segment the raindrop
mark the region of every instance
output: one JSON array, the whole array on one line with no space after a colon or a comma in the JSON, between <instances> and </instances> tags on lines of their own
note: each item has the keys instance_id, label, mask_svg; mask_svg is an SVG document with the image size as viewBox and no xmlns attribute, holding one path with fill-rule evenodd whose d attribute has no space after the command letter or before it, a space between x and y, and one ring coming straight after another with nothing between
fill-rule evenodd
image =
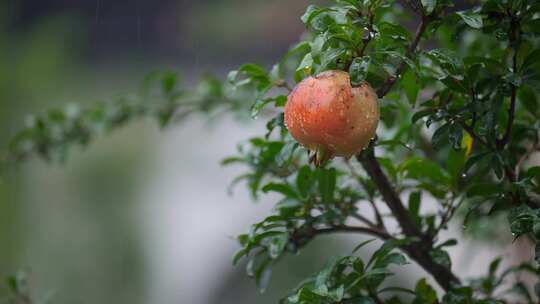
<instances>
[{"instance_id":1,"label":"raindrop","mask_svg":"<svg viewBox=\"0 0 540 304\"><path fill-rule=\"evenodd\" d=\"M464 174L461 174L462 179L463 178L467 178L467 174L466 173L462 173Z\"/></svg>"}]
</instances>

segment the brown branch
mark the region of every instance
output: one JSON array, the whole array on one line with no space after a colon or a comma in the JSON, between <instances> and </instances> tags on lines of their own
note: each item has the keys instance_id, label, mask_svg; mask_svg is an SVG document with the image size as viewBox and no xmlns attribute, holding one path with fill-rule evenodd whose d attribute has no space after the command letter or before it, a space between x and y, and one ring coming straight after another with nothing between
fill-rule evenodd
<instances>
[{"instance_id":1,"label":"brown branch","mask_svg":"<svg viewBox=\"0 0 540 304\"><path fill-rule=\"evenodd\" d=\"M368 19L368 23L367 27L368 29L368 35L364 40L363 38L363 43L362 47L358 52L358 57L362 57L364 54L367 47L372 39L373 32L373 28L374 14L371 12L369 12Z\"/></svg>"},{"instance_id":2,"label":"brown branch","mask_svg":"<svg viewBox=\"0 0 540 304\"><path fill-rule=\"evenodd\" d=\"M436 263L433 259L430 254L431 246L426 246L425 243L415 243L401 247L409 257L416 261L421 267L433 277L442 288L446 291L450 290L452 286L460 284L460 280L455 276L451 270L442 265Z\"/></svg>"},{"instance_id":3,"label":"brown branch","mask_svg":"<svg viewBox=\"0 0 540 304\"><path fill-rule=\"evenodd\" d=\"M476 141L480 143L490 150L493 150L493 147L490 146L488 142L487 142L477 134L476 133L473 128L474 127L470 126L463 121L459 120L458 121L458 122L465 131Z\"/></svg>"},{"instance_id":4,"label":"brown branch","mask_svg":"<svg viewBox=\"0 0 540 304\"><path fill-rule=\"evenodd\" d=\"M375 216L375 218L377 222L377 227L386 230L386 227L382 216L377 206L374 201L373 195L370 192L369 188L365 181L362 178L356 171L355 169L349 161L350 160L345 160L345 164L349 169L352 175L364 189L366 192L368 196L368 200L373 209L373 212Z\"/></svg>"},{"instance_id":5,"label":"brown branch","mask_svg":"<svg viewBox=\"0 0 540 304\"><path fill-rule=\"evenodd\" d=\"M404 206L399 197L383 172L375 156L372 148L366 150L361 154L357 156L357 158L364 168L369 176L376 185L392 213L400 224L404 234L407 236L419 236L421 233L415 223L410 216L407 210Z\"/></svg>"},{"instance_id":6,"label":"brown branch","mask_svg":"<svg viewBox=\"0 0 540 304\"><path fill-rule=\"evenodd\" d=\"M457 204L454 204L453 202L455 198L453 197L447 208L444 212L441 217L441 222L435 230L432 235L432 236L436 236L443 229L447 226L449 222L453 217L455 213L461 206L465 201L464 197L460 199Z\"/></svg>"},{"instance_id":7,"label":"brown branch","mask_svg":"<svg viewBox=\"0 0 540 304\"><path fill-rule=\"evenodd\" d=\"M376 185L384 200L399 224L404 233L407 237L420 239L410 245L403 246L402 248L405 252L428 272L432 275L442 288L449 290L452 284L459 283L459 280L450 270L434 261L429 253L432 249L432 242L430 238L425 235L420 231L404 206L400 198L387 178L375 157L373 149L369 148L357 157L370 177Z\"/></svg>"},{"instance_id":8,"label":"brown branch","mask_svg":"<svg viewBox=\"0 0 540 304\"><path fill-rule=\"evenodd\" d=\"M352 214L350 216L362 222L370 227L377 228L379 228L379 226L364 216L360 214L356 213Z\"/></svg>"},{"instance_id":9,"label":"brown branch","mask_svg":"<svg viewBox=\"0 0 540 304\"><path fill-rule=\"evenodd\" d=\"M502 138L497 140L497 149L502 150L507 145L510 140L512 128L514 122L516 101L517 93L517 88L518 88L515 84L511 84L511 92L510 105L508 111L508 119L504 134ZM517 74L517 58L519 50L521 32L519 19L515 19L515 17L511 16L512 19L509 36L511 45L515 43L515 45L512 60L512 72Z\"/></svg>"},{"instance_id":10,"label":"brown branch","mask_svg":"<svg viewBox=\"0 0 540 304\"><path fill-rule=\"evenodd\" d=\"M442 265L436 263L430 255L433 246L431 238L423 234L412 218L403 204L399 196L391 184L382 170L374 154L373 148L371 147L357 156L357 158L377 187L387 205L398 222L403 232L407 237L419 239L410 245L402 246L402 248L406 253L429 273L431 274L443 289L449 290L452 284L459 284L459 279L448 269ZM414 39L407 49L405 55L406 57L411 58L419 44L423 34L430 22L434 19L433 16L422 15L422 19L416 30ZM405 70L407 65L404 59L398 67L394 76L389 77L377 91L377 95L381 98L387 94Z\"/></svg>"},{"instance_id":11,"label":"brown branch","mask_svg":"<svg viewBox=\"0 0 540 304\"><path fill-rule=\"evenodd\" d=\"M413 11L416 13L421 15L423 9L422 4L417 1L413 0L402 0L403 4L408 7Z\"/></svg>"},{"instance_id":12,"label":"brown branch","mask_svg":"<svg viewBox=\"0 0 540 304\"><path fill-rule=\"evenodd\" d=\"M507 145L510 140L512 130L513 122L514 124L515 111L517 92L517 88L513 83L511 86L511 94L510 105L508 111L508 119L506 127L505 132L502 138L497 140L497 148L498 150L502 150ZM517 49L515 52L517 53Z\"/></svg>"},{"instance_id":13,"label":"brown branch","mask_svg":"<svg viewBox=\"0 0 540 304\"><path fill-rule=\"evenodd\" d=\"M377 222L377 226L382 228L386 229L383 218L378 208L373 200L371 200L369 201L372 206Z\"/></svg>"}]
</instances>

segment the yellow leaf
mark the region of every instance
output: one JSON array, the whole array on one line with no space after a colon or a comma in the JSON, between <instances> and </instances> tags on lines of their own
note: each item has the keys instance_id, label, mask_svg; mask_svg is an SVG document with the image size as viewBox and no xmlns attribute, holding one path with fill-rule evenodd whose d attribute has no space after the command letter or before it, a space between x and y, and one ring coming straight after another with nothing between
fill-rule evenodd
<instances>
[{"instance_id":1,"label":"yellow leaf","mask_svg":"<svg viewBox=\"0 0 540 304\"><path fill-rule=\"evenodd\" d=\"M472 152L473 144L474 141L472 137L467 133L465 133L462 139L462 147L465 148L466 152L466 158L468 158Z\"/></svg>"}]
</instances>

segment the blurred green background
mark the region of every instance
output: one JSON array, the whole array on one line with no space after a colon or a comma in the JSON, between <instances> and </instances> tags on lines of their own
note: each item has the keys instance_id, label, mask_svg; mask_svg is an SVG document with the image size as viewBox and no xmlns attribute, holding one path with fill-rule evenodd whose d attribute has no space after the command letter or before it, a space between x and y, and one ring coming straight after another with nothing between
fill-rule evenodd
<instances>
[{"instance_id":1,"label":"blurred green background","mask_svg":"<svg viewBox=\"0 0 540 304\"><path fill-rule=\"evenodd\" d=\"M231 253L237 248L229 236L245 231L264 211L249 205L248 198L240 189L235 197L226 197L226 186L236 172L227 172L216 182L202 180L221 171L218 160L234 152L235 142L248 135L224 117L226 127L219 132L199 118L190 123L190 131L174 130L161 133L152 122L142 121L98 140L87 148L75 148L65 165L51 165L38 160L8 168L0 186L0 274L3 278L20 270L28 272L33 293L38 298L52 293L52 303L232 303L255 301L257 294L254 284L245 276L241 267L233 268L230 264ZM146 74L157 69L180 70L187 84L194 83L200 73L209 72L219 75L245 61L272 64L304 31L299 18L306 5L306 1L212 1L159 1L41 0L31 1L5 0L0 4L0 151L5 151L10 137L21 127L29 114L42 112L51 107L75 103L84 105L137 90L139 83ZM205 206L207 195L196 196L202 189L193 190L193 199L186 199L160 186L173 179L173 184L183 184L193 180L196 186L206 185L229 211L230 218L211 219L212 205ZM209 229L207 235L178 218L162 221L162 216L176 209L180 215L193 204L200 204L200 219L221 221L226 228L229 219L243 218L242 224L221 231ZM214 155L201 154L199 149L221 144L210 141L223 136L222 132L234 133L227 147ZM264 296L272 303L302 277L298 274ZM170 175L162 178L162 154L171 152L177 161ZM174 142L179 136L187 140L203 137L211 139L196 147ZM201 255L201 250L219 266L218 270L195 258ZM202 175L197 163L208 164ZM183 261L193 261L198 267L187 267ZM180 230L185 232L182 238L173 238ZM204 241L206 236L213 234L215 238ZM163 207L160 201L172 202Z\"/></svg>"},{"instance_id":2,"label":"blurred green background","mask_svg":"<svg viewBox=\"0 0 540 304\"><path fill-rule=\"evenodd\" d=\"M38 297L52 294L51 303L274 303L305 276L314 272L331 256L354 248L351 236L320 238L303 255L292 257L277 268L268 292L260 296L251 280L244 275L243 268L231 266L231 256L237 248L231 237L244 231L270 209L273 197L266 198L257 204L251 204L249 195L239 186L232 197L226 195L227 185L239 171L219 168L219 160L235 152L236 142L263 131L264 126L258 120L242 127L227 117L209 123L202 117L196 117L181 125L161 133L151 121L140 121L96 141L88 147L72 149L66 165L51 165L39 160L8 167L0 184L0 276L4 277L19 270L28 271L33 294ZM136 91L145 74L157 69L180 70L185 83L192 85L203 72L222 75L244 62L256 62L267 66L276 61L302 35L304 28L299 18L310 0L153 1L133 0L2 0L0 4L0 151L6 151L9 139L23 124L28 114L45 112L47 108L75 103L83 105ZM422 275L412 266L401 277ZM7 292L0 289L0 297Z\"/></svg>"}]
</instances>

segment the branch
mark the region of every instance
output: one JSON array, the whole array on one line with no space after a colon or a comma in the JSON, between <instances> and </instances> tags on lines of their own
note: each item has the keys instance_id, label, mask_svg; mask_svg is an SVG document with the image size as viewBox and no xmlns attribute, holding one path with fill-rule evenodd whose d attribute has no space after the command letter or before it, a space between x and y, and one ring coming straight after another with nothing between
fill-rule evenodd
<instances>
[{"instance_id":1,"label":"branch","mask_svg":"<svg viewBox=\"0 0 540 304\"><path fill-rule=\"evenodd\" d=\"M511 96L510 105L508 111L508 119L506 127L505 132L502 138L497 140L497 149L502 150L508 143L510 141L511 133L515 115L515 110L517 91L517 87L515 84L511 84ZM510 36L510 45L515 44L512 60L512 72L515 73L517 72L517 58L519 50L520 42L521 31L520 26L520 21L513 16L511 16L512 20L511 25L509 36Z\"/></svg>"},{"instance_id":2,"label":"branch","mask_svg":"<svg viewBox=\"0 0 540 304\"><path fill-rule=\"evenodd\" d=\"M384 200L401 227L404 234L408 237L420 239L419 241L402 247L403 250L429 273L430 273L443 289L449 290L453 284L459 284L459 280L450 270L434 261L430 255L432 248L432 241L423 234L415 224L401 200L384 173L375 157L373 149L371 148L357 156L367 173L376 185Z\"/></svg>"},{"instance_id":3,"label":"branch","mask_svg":"<svg viewBox=\"0 0 540 304\"><path fill-rule=\"evenodd\" d=\"M418 46L422 36L426 29L428 25L432 20L432 17L428 16L422 16L421 21L416 30L415 37L413 41L409 46L405 54L405 56L410 58L413 54ZM398 67L394 76L389 77L381 87L377 90L377 94L379 98L383 97L388 93L404 71L407 65L405 61L402 61Z\"/></svg>"},{"instance_id":4,"label":"branch","mask_svg":"<svg viewBox=\"0 0 540 304\"><path fill-rule=\"evenodd\" d=\"M374 201L373 195L370 191L368 186L361 176L357 173L355 169L348 160L345 160L345 164L349 169L351 173L362 187L363 187L366 192L368 196L368 200L373 209L373 212L375 216L375 218L377 222L377 227L386 230L386 227L382 216L377 206Z\"/></svg>"},{"instance_id":5,"label":"branch","mask_svg":"<svg viewBox=\"0 0 540 304\"><path fill-rule=\"evenodd\" d=\"M413 11L416 13L421 15L423 9L422 4L417 1L413 0L402 0L403 4L408 7Z\"/></svg>"},{"instance_id":6,"label":"branch","mask_svg":"<svg viewBox=\"0 0 540 304\"><path fill-rule=\"evenodd\" d=\"M446 227L449 222L453 217L455 213L465 201L463 197L459 200L457 204L454 204L455 196L454 198L454 194L452 198L448 206L448 207L444 212L441 217L441 221L439 225L435 229L435 230L432 235L434 236L438 235L439 232Z\"/></svg>"},{"instance_id":7,"label":"branch","mask_svg":"<svg viewBox=\"0 0 540 304\"><path fill-rule=\"evenodd\" d=\"M374 14L371 12L369 12L368 19L368 26L367 24L368 31L368 35L364 40L363 38L363 43L362 47L358 52L358 57L362 57L364 55L365 51L366 50L369 43L372 39L373 25L374 18Z\"/></svg>"},{"instance_id":8,"label":"branch","mask_svg":"<svg viewBox=\"0 0 540 304\"><path fill-rule=\"evenodd\" d=\"M396 193L381 168L375 156L372 147L363 153L357 156L357 158L364 168L369 176L377 186L383 198L400 225L405 235L410 237L413 236L420 236L421 232L418 228L401 201L400 197Z\"/></svg>"},{"instance_id":9,"label":"branch","mask_svg":"<svg viewBox=\"0 0 540 304\"><path fill-rule=\"evenodd\" d=\"M352 233L356 233L365 234L377 237L383 240L393 239L393 237L385 231L373 228L361 227L353 226L337 225L328 228L324 228L314 229L312 232L312 236L341 232Z\"/></svg>"},{"instance_id":10,"label":"branch","mask_svg":"<svg viewBox=\"0 0 540 304\"><path fill-rule=\"evenodd\" d=\"M371 179L373 180L387 205L398 222L404 234L408 237L420 239L411 245L407 245L402 247L405 252L428 272L432 275L442 288L446 290L450 289L452 284L459 284L459 280L450 270L434 261L430 255L430 252L433 248L432 240L428 236L424 235L410 216L407 209L404 206L399 196L390 183L380 166L374 154L372 147L357 156L357 159L362 165ZM405 56L411 58L418 46L422 36L428 25L435 17L422 15L422 19L416 30L414 39L405 52ZM404 59L398 67L394 76L387 78L383 85L377 90L377 94L380 99L388 93L404 71L406 67L406 63Z\"/></svg>"},{"instance_id":11,"label":"branch","mask_svg":"<svg viewBox=\"0 0 540 304\"><path fill-rule=\"evenodd\" d=\"M476 141L480 143L490 150L494 150L493 149L489 144L489 143L485 141L482 137L478 136L474 130L472 126L470 126L463 121L462 120L458 120L458 122L463 129Z\"/></svg>"},{"instance_id":12,"label":"branch","mask_svg":"<svg viewBox=\"0 0 540 304\"><path fill-rule=\"evenodd\" d=\"M370 227L377 228L381 226L379 226L364 216L358 213L353 213L355 214L351 214L350 216L362 222L368 226Z\"/></svg>"},{"instance_id":13,"label":"branch","mask_svg":"<svg viewBox=\"0 0 540 304\"><path fill-rule=\"evenodd\" d=\"M515 115L515 109L517 92L517 88L513 83L511 86L511 96L510 105L508 111L508 119L506 127L505 132L502 138L497 140L497 148L498 150L502 150L507 145L510 140L511 133ZM515 57L516 57L514 54L514 62L516 61ZM517 55L517 50L515 52Z\"/></svg>"}]
</instances>

